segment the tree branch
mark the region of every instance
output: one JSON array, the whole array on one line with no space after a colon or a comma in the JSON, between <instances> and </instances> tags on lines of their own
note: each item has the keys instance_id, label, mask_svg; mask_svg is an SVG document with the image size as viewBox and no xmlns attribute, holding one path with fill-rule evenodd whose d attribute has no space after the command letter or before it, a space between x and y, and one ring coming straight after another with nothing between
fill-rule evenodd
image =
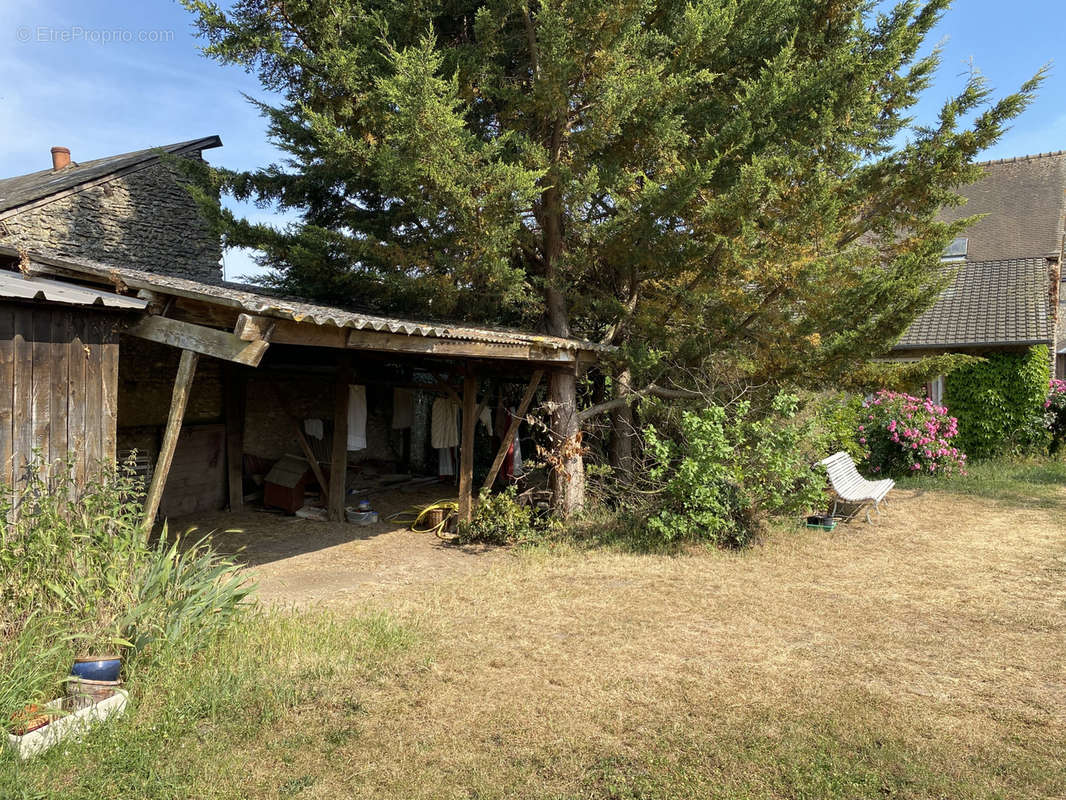
<instances>
[{"instance_id":1,"label":"tree branch","mask_svg":"<svg viewBox=\"0 0 1066 800\"><path fill-rule=\"evenodd\" d=\"M582 422L604 413L629 405L644 396L652 396L664 399L699 399L705 396L697 391L682 389L669 389L652 383L642 389L634 391L622 397L617 398L594 405L580 412L577 417Z\"/></svg>"}]
</instances>

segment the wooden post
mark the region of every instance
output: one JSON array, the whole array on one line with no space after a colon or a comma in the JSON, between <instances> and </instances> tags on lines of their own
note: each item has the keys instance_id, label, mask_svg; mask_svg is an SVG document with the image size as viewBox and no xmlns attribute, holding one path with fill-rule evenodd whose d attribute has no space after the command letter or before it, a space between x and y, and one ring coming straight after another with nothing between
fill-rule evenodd
<instances>
[{"instance_id":1,"label":"wooden post","mask_svg":"<svg viewBox=\"0 0 1066 800\"><path fill-rule=\"evenodd\" d=\"M226 373L226 406L225 410L228 494L229 498L229 508L231 512L240 512L243 507L243 438L246 408L246 376L235 366L229 364Z\"/></svg>"},{"instance_id":2,"label":"wooden post","mask_svg":"<svg viewBox=\"0 0 1066 800\"><path fill-rule=\"evenodd\" d=\"M347 453L348 429L348 412L351 376L351 362L349 356L345 355L340 359L335 388L334 420L328 507L328 517L330 521L340 522L345 520Z\"/></svg>"},{"instance_id":3,"label":"wooden post","mask_svg":"<svg viewBox=\"0 0 1066 800\"><path fill-rule=\"evenodd\" d=\"M471 522L473 507L473 487L474 437L477 420L477 379L472 375L468 375L464 378L462 404L462 431L460 451L459 494L459 518L461 522Z\"/></svg>"},{"instance_id":4,"label":"wooden post","mask_svg":"<svg viewBox=\"0 0 1066 800\"><path fill-rule=\"evenodd\" d=\"M143 526L149 531L155 520L168 474L173 458L199 355L191 350L183 350L174 384L172 399L165 432L145 504Z\"/></svg>"},{"instance_id":5,"label":"wooden post","mask_svg":"<svg viewBox=\"0 0 1066 800\"><path fill-rule=\"evenodd\" d=\"M543 375L543 370L536 370L531 377L520 403L511 419L498 451L485 480L482 491L491 488L500 469L520 424L527 411Z\"/></svg>"}]
</instances>

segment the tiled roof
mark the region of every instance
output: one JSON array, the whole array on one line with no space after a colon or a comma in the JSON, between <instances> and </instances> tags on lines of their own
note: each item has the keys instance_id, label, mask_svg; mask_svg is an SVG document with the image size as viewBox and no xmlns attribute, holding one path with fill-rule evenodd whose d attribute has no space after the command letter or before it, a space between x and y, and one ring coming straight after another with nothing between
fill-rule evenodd
<instances>
[{"instance_id":1,"label":"tiled roof","mask_svg":"<svg viewBox=\"0 0 1066 800\"><path fill-rule=\"evenodd\" d=\"M893 349L941 349L980 346L1004 346L1052 342L1052 324L1048 298L1049 265L1045 257L973 261L962 264L951 286L943 292L933 307L921 314Z\"/></svg>"},{"instance_id":2,"label":"tiled roof","mask_svg":"<svg viewBox=\"0 0 1066 800\"><path fill-rule=\"evenodd\" d=\"M72 162L70 166L59 170L48 169L15 177L0 179L0 213L46 198L52 195L159 158L160 153L180 154L220 147L221 141L217 135L204 138L171 144L98 159L81 163Z\"/></svg>"},{"instance_id":3,"label":"tiled roof","mask_svg":"<svg viewBox=\"0 0 1066 800\"><path fill-rule=\"evenodd\" d=\"M960 234L968 239L968 259L975 261L988 261L1053 255L1061 252L1066 215L1066 150L1050 153L983 162L984 177L977 182L960 188L959 193L968 199L963 206L944 209L941 215L946 222L982 214L987 215Z\"/></svg>"}]
</instances>

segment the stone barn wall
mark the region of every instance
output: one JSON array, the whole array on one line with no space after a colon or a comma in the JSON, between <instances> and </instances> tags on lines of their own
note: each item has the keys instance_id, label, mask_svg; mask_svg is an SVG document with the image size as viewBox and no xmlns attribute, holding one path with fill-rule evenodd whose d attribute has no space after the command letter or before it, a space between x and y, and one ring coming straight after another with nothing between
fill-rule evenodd
<instances>
[{"instance_id":1,"label":"stone barn wall","mask_svg":"<svg viewBox=\"0 0 1066 800\"><path fill-rule=\"evenodd\" d=\"M188 180L173 163L155 162L147 166L113 178L107 182L70 193L35 207L28 207L4 218L0 224L0 243L62 257L98 261L208 282L221 282L221 243L186 188Z\"/></svg>"}]
</instances>

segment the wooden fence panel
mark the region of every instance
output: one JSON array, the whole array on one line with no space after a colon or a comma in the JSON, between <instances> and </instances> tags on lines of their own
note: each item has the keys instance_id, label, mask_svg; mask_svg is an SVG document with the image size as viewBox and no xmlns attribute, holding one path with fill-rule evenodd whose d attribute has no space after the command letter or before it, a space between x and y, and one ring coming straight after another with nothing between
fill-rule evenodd
<instances>
[{"instance_id":1,"label":"wooden fence panel","mask_svg":"<svg viewBox=\"0 0 1066 800\"><path fill-rule=\"evenodd\" d=\"M104 312L39 305L0 302L0 484L17 488L25 483L28 464L37 452L40 466L49 475L68 458L73 462L76 487L80 490L102 464L114 463L117 426L117 387L118 349L117 318Z\"/></svg>"}]
</instances>

